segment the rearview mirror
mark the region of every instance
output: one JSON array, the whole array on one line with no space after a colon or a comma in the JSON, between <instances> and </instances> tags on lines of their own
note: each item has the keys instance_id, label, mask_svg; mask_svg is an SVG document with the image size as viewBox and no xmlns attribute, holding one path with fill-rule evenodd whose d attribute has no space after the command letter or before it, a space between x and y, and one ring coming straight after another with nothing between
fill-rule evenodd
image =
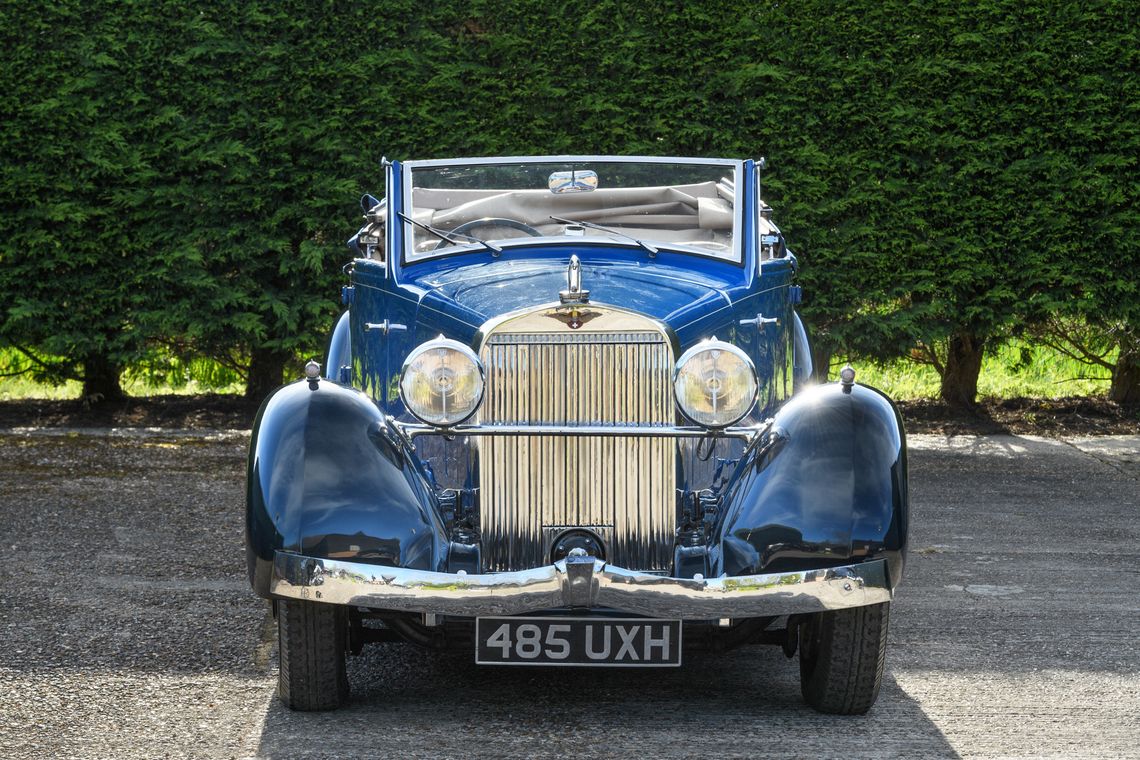
<instances>
[{"instance_id":1,"label":"rearview mirror","mask_svg":"<svg viewBox=\"0 0 1140 760\"><path fill-rule=\"evenodd\" d=\"M555 172L549 175L548 182L548 189L555 194L589 192L598 188L598 174L591 170L571 170Z\"/></svg>"}]
</instances>

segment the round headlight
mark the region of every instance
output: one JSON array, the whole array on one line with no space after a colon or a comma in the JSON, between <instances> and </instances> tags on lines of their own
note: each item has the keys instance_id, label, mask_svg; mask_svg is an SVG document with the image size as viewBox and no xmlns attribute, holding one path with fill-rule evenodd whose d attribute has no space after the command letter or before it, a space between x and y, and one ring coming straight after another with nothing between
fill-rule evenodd
<instances>
[{"instance_id":1,"label":"round headlight","mask_svg":"<svg viewBox=\"0 0 1140 760\"><path fill-rule=\"evenodd\" d=\"M755 402L758 386L755 369L745 353L733 345L715 340L707 340L686 351L678 360L674 381L676 400L683 414L698 425L710 428L723 428L740 420L749 412Z\"/></svg>"},{"instance_id":2,"label":"round headlight","mask_svg":"<svg viewBox=\"0 0 1140 760\"><path fill-rule=\"evenodd\" d=\"M462 423L476 411L482 399L484 388L483 369L476 356L468 347L456 341L440 337L422 344L412 351L404 362L400 383L401 397L406 408L423 422L440 427L449 427Z\"/></svg>"}]
</instances>

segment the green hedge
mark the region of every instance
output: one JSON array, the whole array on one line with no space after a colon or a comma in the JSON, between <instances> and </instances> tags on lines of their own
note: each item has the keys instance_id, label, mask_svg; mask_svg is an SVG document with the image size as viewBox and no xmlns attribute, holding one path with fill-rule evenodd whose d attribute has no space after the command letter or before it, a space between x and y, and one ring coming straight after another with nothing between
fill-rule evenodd
<instances>
[{"instance_id":1,"label":"green hedge","mask_svg":"<svg viewBox=\"0 0 1140 760\"><path fill-rule=\"evenodd\" d=\"M592 153L769 156L766 195L804 266L805 310L823 354L834 352L885 359L913 354L940 367L945 397L968 401L972 356L1006 336L1065 317L1111 336L1120 357L1140 356L1138 257L1138 43L1132 3L988 2L926 4L886 1L770 3L465 2L81 3L72 0L53 4L4 3L0 12L0 297L0 341L38 355L71 357L50 365L55 377L83 377L90 392L115 393L117 370L167 356L212 356L245 373L254 396L278 382L288 357L321 345L337 307L334 295L361 192L382 190L378 159L538 153Z\"/></svg>"}]
</instances>

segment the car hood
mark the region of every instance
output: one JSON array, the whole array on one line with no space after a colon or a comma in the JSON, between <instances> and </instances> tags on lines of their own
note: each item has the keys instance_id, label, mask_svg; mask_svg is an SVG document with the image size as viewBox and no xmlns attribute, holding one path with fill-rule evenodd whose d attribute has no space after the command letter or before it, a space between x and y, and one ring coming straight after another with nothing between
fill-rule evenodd
<instances>
[{"instance_id":1,"label":"car hood","mask_svg":"<svg viewBox=\"0 0 1140 760\"><path fill-rule=\"evenodd\" d=\"M589 291L589 302L617 306L656 318L677 329L703 316L731 306L734 291L744 285L711 274L656 261L596 262L581 261L582 288ZM422 289L421 305L444 313L476 326L496 316L558 301L559 292L567 288L567 258L518 261L497 261L432 272L408 283ZM733 269L738 281L742 278L739 269Z\"/></svg>"}]
</instances>

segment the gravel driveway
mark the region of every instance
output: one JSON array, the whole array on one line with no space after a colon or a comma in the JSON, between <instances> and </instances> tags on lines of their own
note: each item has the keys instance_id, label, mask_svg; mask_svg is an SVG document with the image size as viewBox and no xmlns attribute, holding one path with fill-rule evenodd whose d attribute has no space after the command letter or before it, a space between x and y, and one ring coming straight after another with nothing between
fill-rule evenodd
<instances>
[{"instance_id":1,"label":"gravel driveway","mask_svg":"<svg viewBox=\"0 0 1140 760\"><path fill-rule=\"evenodd\" d=\"M840 718L815 715L800 702L797 669L776 648L751 648L720 655L693 653L680 670L651 672L478 669L464 655L437 656L404 646L385 645L349 662L355 698L347 709L332 714L294 714L275 701L275 631L264 604L249 593L244 577L242 500L245 433L15 430L0 433L0 545L4 553L0 617L0 758L542 756L1064 757L1140 757L1140 436L1058 440L1011 437L912 437L912 557L894 606L887 674L879 702L866 717Z\"/></svg>"}]
</instances>

